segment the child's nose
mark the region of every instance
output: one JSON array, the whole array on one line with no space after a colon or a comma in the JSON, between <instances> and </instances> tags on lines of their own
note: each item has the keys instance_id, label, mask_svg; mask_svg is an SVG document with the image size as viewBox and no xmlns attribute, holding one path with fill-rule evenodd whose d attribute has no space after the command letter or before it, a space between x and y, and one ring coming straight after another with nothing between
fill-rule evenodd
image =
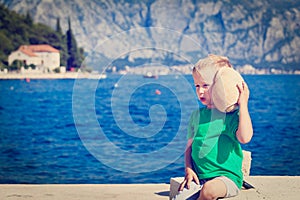
<instances>
[{"instance_id":1,"label":"child's nose","mask_svg":"<svg viewBox=\"0 0 300 200\"><path fill-rule=\"evenodd\" d=\"M197 89L199 94L203 94L204 92L204 88L202 87L198 87Z\"/></svg>"},{"instance_id":2,"label":"child's nose","mask_svg":"<svg viewBox=\"0 0 300 200\"><path fill-rule=\"evenodd\" d=\"M199 87L199 93L202 94L204 93L204 88L203 87Z\"/></svg>"}]
</instances>

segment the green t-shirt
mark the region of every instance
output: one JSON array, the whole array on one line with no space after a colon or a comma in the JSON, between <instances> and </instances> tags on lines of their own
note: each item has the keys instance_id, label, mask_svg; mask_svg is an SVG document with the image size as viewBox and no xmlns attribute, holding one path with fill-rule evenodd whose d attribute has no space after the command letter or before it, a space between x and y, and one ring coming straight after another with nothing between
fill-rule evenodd
<instances>
[{"instance_id":1,"label":"green t-shirt","mask_svg":"<svg viewBox=\"0 0 300 200\"><path fill-rule=\"evenodd\" d=\"M238 110L230 113L224 113L220 112L216 109L201 108L201 109L194 111L189 122L188 135L188 139L193 138L192 151L192 157L194 168L200 179L206 179L221 176L226 176L236 183L239 188L241 188L243 179L242 170L242 164L243 156L240 144L236 137L236 133L239 121L239 114Z\"/></svg>"}]
</instances>

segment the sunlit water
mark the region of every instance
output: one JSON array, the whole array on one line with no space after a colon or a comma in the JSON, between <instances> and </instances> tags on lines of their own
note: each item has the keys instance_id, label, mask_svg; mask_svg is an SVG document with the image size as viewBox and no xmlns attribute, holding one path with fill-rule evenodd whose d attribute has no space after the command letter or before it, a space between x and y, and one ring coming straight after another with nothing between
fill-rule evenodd
<instances>
[{"instance_id":1,"label":"sunlit water","mask_svg":"<svg viewBox=\"0 0 300 200\"><path fill-rule=\"evenodd\" d=\"M152 152L159 152L175 138L178 132L183 140L177 142L181 148L185 143L185 131L188 118L186 111L192 112L197 103L193 91L185 90L179 80L175 81L174 76L164 76L149 81L140 76L132 76L129 83L115 86L121 76L109 76L104 80L100 80L93 95L93 106L87 105L74 105L74 86L75 80L31 80L29 83L23 80L0 80L0 183L156 183L169 182L170 177L183 176L184 170L183 151L174 149L170 154L156 157L146 157ZM251 91L249 106L255 132L252 141L242 148L252 151L252 160L251 175L300 175L300 103L298 98L300 82L300 76L282 75L270 76L244 76ZM123 158L121 162L125 161L131 165L147 169L147 165L153 167L152 171L136 173L112 168L109 163L104 164L96 155L83 145L82 136L77 131L84 130L92 136L99 126L110 142L121 150L133 154L146 154L145 159ZM75 107L83 108L86 116L92 116L98 123L89 125L83 121L75 122L74 111ZM106 151L102 153L113 162L118 162L119 157L114 157L115 152ZM168 165L168 158L178 153L180 156ZM132 91L129 90L130 84L139 83L145 81ZM139 127L150 127L139 137ZM83 103L86 96L85 91L78 91ZM157 131L151 123L156 123L162 128ZM164 82L173 84L173 88L160 84ZM97 143L101 140L96 137L88 139ZM129 135L132 123L134 123L132 134L138 135ZM185 77L192 85L192 76ZM113 98L117 93L125 97ZM127 130L123 130L121 126L127 126ZM158 169L154 166L165 166ZM124 101L129 96L129 102ZM159 119L164 120L162 124ZM127 125L126 121L131 120Z\"/></svg>"}]
</instances>

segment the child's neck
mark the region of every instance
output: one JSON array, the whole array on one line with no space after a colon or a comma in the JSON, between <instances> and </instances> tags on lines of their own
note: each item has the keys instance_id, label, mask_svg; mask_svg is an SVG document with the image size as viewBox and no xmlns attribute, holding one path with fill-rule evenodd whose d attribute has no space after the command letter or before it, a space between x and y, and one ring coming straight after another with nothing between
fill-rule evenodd
<instances>
[{"instance_id":1,"label":"child's neck","mask_svg":"<svg viewBox=\"0 0 300 200\"><path fill-rule=\"evenodd\" d=\"M205 106L209 109L214 109L216 107L212 104L210 104Z\"/></svg>"}]
</instances>

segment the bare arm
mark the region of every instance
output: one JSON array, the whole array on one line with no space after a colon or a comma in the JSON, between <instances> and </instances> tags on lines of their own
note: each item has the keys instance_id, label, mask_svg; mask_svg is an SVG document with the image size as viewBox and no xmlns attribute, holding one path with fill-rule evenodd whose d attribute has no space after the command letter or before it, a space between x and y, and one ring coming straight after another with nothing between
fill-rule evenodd
<instances>
[{"instance_id":1,"label":"bare arm","mask_svg":"<svg viewBox=\"0 0 300 200\"><path fill-rule=\"evenodd\" d=\"M194 181L198 184L200 184L198 177L194 171L193 172L192 163L192 159L191 155L192 149L191 149L193 141L193 139L189 139L186 146L185 157L185 177L184 181L180 184L179 191L182 191L186 185L188 190L190 188L190 184L193 180Z\"/></svg>"},{"instance_id":2,"label":"bare arm","mask_svg":"<svg viewBox=\"0 0 300 200\"><path fill-rule=\"evenodd\" d=\"M237 139L243 144L248 143L251 139L253 135L253 129L251 120L248 109L249 90L247 85L244 81L241 85L237 85L240 95L238 100L239 108L239 124L238 129L236 133Z\"/></svg>"}]
</instances>

